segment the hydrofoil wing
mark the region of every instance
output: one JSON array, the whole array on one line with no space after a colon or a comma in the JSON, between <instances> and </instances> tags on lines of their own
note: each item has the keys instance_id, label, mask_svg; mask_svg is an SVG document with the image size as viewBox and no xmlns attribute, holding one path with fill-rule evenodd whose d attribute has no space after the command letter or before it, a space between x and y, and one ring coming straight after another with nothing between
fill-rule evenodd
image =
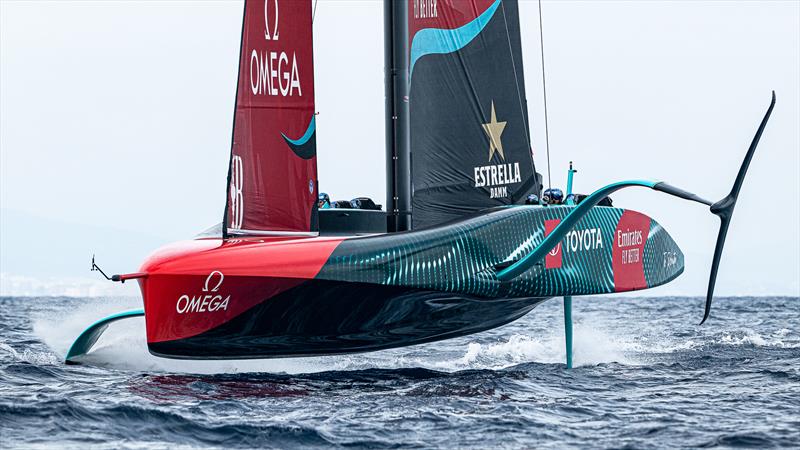
<instances>
[{"instance_id":1,"label":"hydrofoil wing","mask_svg":"<svg viewBox=\"0 0 800 450\"><path fill-rule=\"evenodd\" d=\"M66 364L77 364L76 359L85 354L93 347L99 338L111 323L124 319L134 317L144 316L144 309L136 309L113 314L97 321L85 329L76 339L70 348L65 358Z\"/></svg>"}]
</instances>

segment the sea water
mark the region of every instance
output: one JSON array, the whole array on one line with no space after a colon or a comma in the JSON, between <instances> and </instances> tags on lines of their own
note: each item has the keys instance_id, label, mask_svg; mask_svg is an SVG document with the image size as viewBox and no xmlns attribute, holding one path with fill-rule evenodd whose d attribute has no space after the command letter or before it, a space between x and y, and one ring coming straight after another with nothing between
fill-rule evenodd
<instances>
[{"instance_id":1,"label":"sea water","mask_svg":"<svg viewBox=\"0 0 800 450\"><path fill-rule=\"evenodd\" d=\"M186 361L155 358L146 351L143 319L135 318L112 324L80 366L66 366L62 359L73 339L89 324L106 314L140 306L139 299L0 298L0 447L145 448L213 447L217 448L364 447L374 448L693 447L800 447L800 299L796 297L717 298L709 322L699 327L704 299L583 297L573 300L576 368L566 370L561 300L551 299L520 320L497 329L466 337L399 349L347 356L241 361Z\"/></svg>"}]
</instances>

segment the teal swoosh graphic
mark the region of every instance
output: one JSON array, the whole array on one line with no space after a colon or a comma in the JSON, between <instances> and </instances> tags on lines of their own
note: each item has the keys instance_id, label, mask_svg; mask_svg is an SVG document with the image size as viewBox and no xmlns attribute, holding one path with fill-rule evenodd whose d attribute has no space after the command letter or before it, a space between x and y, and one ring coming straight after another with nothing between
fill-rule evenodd
<instances>
[{"instance_id":1,"label":"teal swoosh graphic","mask_svg":"<svg viewBox=\"0 0 800 450\"><path fill-rule=\"evenodd\" d=\"M485 11L472 21L458 28L452 29L447 29L429 28L423 29L416 33L412 41L410 59L409 79L411 77L416 61L423 56L430 54L444 54L453 52L459 50L465 46L477 36L485 27L491 19L501 3L501 0L495 0L493 4Z\"/></svg>"},{"instance_id":2,"label":"teal swoosh graphic","mask_svg":"<svg viewBox=\"0 0 800 450\"><path fill-rule=\"evenodd\" d=\"M288 142L292 144L297 146L301 146L307 142L315 132L315 117L312 113L312 116L310 122L306 131L301 137L296 140L289 138L285 134L281 133L282 137Z\"/></svg>"}]
</instances>

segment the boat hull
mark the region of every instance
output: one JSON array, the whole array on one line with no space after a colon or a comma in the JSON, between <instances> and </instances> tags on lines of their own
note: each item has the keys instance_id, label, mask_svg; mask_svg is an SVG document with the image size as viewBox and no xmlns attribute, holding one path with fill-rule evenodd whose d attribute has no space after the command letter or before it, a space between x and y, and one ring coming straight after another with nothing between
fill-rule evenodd
<instances>
[{"instance_id":1,"label":"boat hull","mask_svg":"<svg viewBox=\"0 0 800 450\"><path fill-rule=\"evenodd\" d=\"M201 239L174 244L158 250L140 269L149 349L156 355L179 358L258 358L319 355L369 351L429 342L487 330L519 318L547 298L565 295L592 295L650 288L670 281L683 271L683 254L659 224L643 214L616 208L595 207L545 259L511 280L502 280L497 273L536 247L556 224L572 210L568 207L515 207L497 209L457 222L419 231L357 237L256 237L229 239Z\"/></svg>"},{"instance_id":2,"label":"boat hull","mask_svg":"<svg viewBox=\"0 0 800 450\"><path fill-rule=\"evenodd\" d=\"M372 351L423 343L475 333L502 325L523 316L545 299L532 298L489 299L444 292L368 284L319 280L309 280L267 299L247 311L212 329L190 337L149 343L149 352L162 357L196 359L260 358L325 355Z\"/></svg>"}]
</instances>

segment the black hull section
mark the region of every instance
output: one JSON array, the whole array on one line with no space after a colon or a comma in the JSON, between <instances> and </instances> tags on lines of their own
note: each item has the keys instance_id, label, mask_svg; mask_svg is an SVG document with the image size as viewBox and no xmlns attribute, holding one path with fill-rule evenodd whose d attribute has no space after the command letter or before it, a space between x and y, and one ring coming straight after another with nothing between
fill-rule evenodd
<instances>
[{"instance_id":1,"label":"black hull section","mask_svg":"<svg viewBox=\"0 0 800 450\"><path fill-rule=\"evenodd\" d=\"M226 359L313 356L372 351L423 343L461 336L486 330L508 323L526 314L547 298L488 299L452 293L361 283L312 280L267 300L217 328L189 338L149 344L150 352L157 356L191 359Z\"/></svg>"}]
</instances>

